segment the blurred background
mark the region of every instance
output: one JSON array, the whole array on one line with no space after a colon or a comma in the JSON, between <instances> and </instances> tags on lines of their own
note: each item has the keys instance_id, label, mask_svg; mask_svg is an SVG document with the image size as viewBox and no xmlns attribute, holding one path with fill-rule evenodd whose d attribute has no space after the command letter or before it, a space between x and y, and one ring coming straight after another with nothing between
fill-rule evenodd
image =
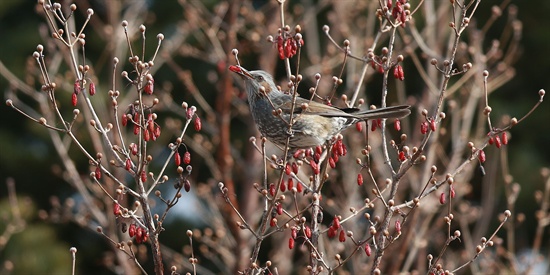
<instances>
[{"instance_id":1,"label":"blurred background","mask_svg":"<svg viewBox=\"0 0 550 275\"><path fill-rule=\"evenodd\" d=\"M0 270L11 270L8 265L12 263L17 267L14 274L31 273L46 270L50 273L68 273L70 262L69 247L78 247L79 270L83 273L108 272L102 268L109 245L96 233L70 221L45 222L41 217L41 210L50 211L55 204L72 197L76 200L75 191L65 182L63 169L45 130L5 105L0 103L0 212L2 219L8 219L11 213L8 197L8 182L13 182L18 196L21 212L25 225L22 230L0 238ZM505 113L519 118L529 111L538 99L537 90L544 89L550 90L550 31L550 1L509 1L518 7L517 17L523 25L520 49L521 54L515 63L515 77L491 95L490 100L495 119ZM520 184L521 190L516 206L516 212L524 214L522 222L517 224L517 253L530 248L536 225L535 212L538 206L533 202L535 191L543 189L545 184L540 169L550 166L550 102L545 102L529 118L511 130L511 140L508 148L509 166L513 181ZM22 0L2 0L0 4L0 60L3 66L16 76L24 80L27 72L37 66L31 56L37 44L43 44L45 18L37 12L36 1ZM192 28L194 21L182 26L182 17L191 18L186 12L186 1L156 1L150 0L141 2L146 7L140 15L147 28L151 54L156 42L154 36L160 32L168 36L178 32L180 28ZM214 102L217 94L217 81L230 64L207 56L194 56L182 48L172 60L191 72L199 90L208 102ZM183 209L172 212L163 237L175 251L189 241L183 236L185 228L201 227L201 221L192 215L182 215L191 204L179 205ZM95 72L99 78L109 76L110 70L105 37L95 37L90 28L99 26L92 20L87 35L87 58L97 61ZM159 86L178 104L184 100L194 101L189 94L189 87L184 86L170 65L158 69L155 78ZM236 37L244 64L254 69L266 61L254 61L254 52L261 48L272 50L275 57L277 52L264 39L268 34L262 32L261 37L251 38ZM97 17L103 20L102 28L109 28L108 21L123 18L112 15L103 1L77 1L78 8L93 7ZM235 121L232 139L242 139L244 144L251 132L244 121ZM490 7L494 1L482 1L476 16L480 23L490 17ZM0 75L0 93L5 102L11 84ZM264 7L268 1L254 0L251 5L258 9L264 9L266 16L277 14ZM215 7L222 1L208 0L200 4L215 14ZM79 171L84 178L88 173L87 161L81 155ZM297 4L318 4L318 0L289 1L290 11ZM282 65L271 60L272 68L279 74L283 76ZM504 194L499 194L496 209L505 208ZM550 243L547 227L544 242L547 256ZM8 232L7 228L0 222L0 232ZM197 40L187 42L195 46L201 42ZM119 23L114 22L114 28L119 32ZM496 153L489 149L488 156ZM75 157L79 159L78 152L73 152ZM80 23L83 15L78 13ZM123 6L126 1L117 1ZM112 29L103 31L113 33Z\"/></svg>"}]
</instances>

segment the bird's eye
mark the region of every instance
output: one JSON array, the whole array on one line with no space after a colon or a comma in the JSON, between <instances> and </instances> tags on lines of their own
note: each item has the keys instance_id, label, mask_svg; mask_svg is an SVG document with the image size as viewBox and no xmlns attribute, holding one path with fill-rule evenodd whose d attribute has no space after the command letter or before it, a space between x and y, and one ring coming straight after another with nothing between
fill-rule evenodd
<instances>
[{"instance_id":1,"label":"bird's eye","mask_svg":"<svg viewBox=\"0 0 550 275\"><path fill-rule=\"evenodd\" d=\"M257 77L258 82L263 82L264 80L263 76L260 75L258 76Z\"/></svg>"}]
</instances>

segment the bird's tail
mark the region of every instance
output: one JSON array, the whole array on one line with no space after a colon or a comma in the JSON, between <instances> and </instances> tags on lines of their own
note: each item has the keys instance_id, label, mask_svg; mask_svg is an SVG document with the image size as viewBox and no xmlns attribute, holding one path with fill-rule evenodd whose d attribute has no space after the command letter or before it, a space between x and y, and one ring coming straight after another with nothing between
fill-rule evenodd
<instances>
[{"instance_id":1,"label":"bird's tail","mask_svg":"<svg viewBox=\"0 0 550 275\"><path fill-rule=\"evenodd\" d=\"M371 109L357 112L353 113L353 115L360 119L365 120L375 119L392 118L401 118L407 116L411 113L409 105L399 105L397 106L393 106L375 109Z\"/></svg>"}]
</instances>

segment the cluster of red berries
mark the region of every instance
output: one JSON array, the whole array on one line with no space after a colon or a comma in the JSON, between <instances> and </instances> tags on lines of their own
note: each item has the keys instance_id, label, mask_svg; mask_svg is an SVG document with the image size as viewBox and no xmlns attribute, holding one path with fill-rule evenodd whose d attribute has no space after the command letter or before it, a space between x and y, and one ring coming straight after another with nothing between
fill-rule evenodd
<instances>
[{"instance_id":1,"label":"cluster of red berries","mask_svg":"<svg viewBox=\"0 0 550 275\"><path fill-rule=\"evenodd\" d=\"M331 155L329 158L329 164L331 168L335 168L338 161L341 156L346 156L347 154L347 148L344 143L343 145L342 139L337 139L331 150Z\"/></svg>"},{"instance_id":2,"label":"cluster of red berries","mask_svg":"<svg viewBox=\"0 0 550 275\"><path fill-rule=\"evenodd\" d=\"M146 242L148 239L149 235L146 229L140 226L138 226L134 223L132 223L129 228L128 231L128 233L131 238L135 237L135 239L138 244Z\"/></svg>"},{"instance_id":3,"label":"cluster of red berries","mask_svg":"<svg viewBox=\"0 0 550 275\"><path fill-rule=\"evenodd\" d=\"M422 122L420 126L421 135L422 134L426 134L430 129L433 133L436 129L436 120L433 118L428 118L427 120Z\"/></svg>"},{"instance_id":4,"label":"cluster of red berries","mask_svg":"<svg viewBox=\"0 0 550 275\"><path fill-rule=\"evenodd\" d=\"M144 92L149 95L152 95L154 90L154 78L150 75L148 75L147 80L147 82L145 86L144 87Z\"/></svg>"},{"instance_id":5,"label":"cluster of red berries","mask_svg":"<svg viewBox=\"0 0 550 275\"><path fill-rule=\"evenodd\" d=\"M281 182L279 187L281 192L284 192L288 190L291 191L295 186L296 188L296 193L301 193L303 191L303 187L300 183L296 183L296 186L295 185L294 180L291 175L291 173L297 174L299 170L299 165L295 162L289 163L291 162L287 162L285 166L284 171L285 175L288 177L285 181L284 177ZM271 196L274 197L276 192L276 187L274 183L269 184L269 189L268 191Z\"/></svg>"},{"instance_id":6,"label":"cluster of red berries","mask_svg":"<svg viewBox=\"0 0 550 275\"><path fill-rule=\"evenodd\" d=\"M284 39L280 34L277 38L277 49L279 54L279 58L281 59L290 58L294 56L297 53L298 45L302 46L304 43L302 39L298 43L294 38L290 37L286 39Z\"/></svg>"},{"instance_id":7,"label":"cluster of red berries","mask_svg":"<svg viewBox=\"0 0 550 275\"><path fill-rule=\"evenodd\" d=\"M289 239L288 246L289 244L289 249L293 249L294 247L295 241L298 237L298 232L299 228L297 227L293 227L291 230L291 236ZM310 239L312 235L311 229L309 226L305 225L302 227L303 231L303 237Z\"/></svg>"},{"instance_id":8,"label":"cluster of red berries","mask_svg":"<svg viewBox=\"0 0 550 275\"><path fill-rule=\"evenodd\" d=\"M301 29L299 25L295 29L296 33L294 36L290 31L290 27L286 26L283 31L280 28L279 33L273 42L276 44L277 49L280 59L290 58L297 54L298 48L304 45L304 41L300 33ZM270 35L270 41L272 38Z\"/></svg>"},{"instance_id":9,"label":"cluster of red berries","mask_svg":"<svg viewBox=\"0 0 550 275\"><path fill-rule=\"evenodd\" d=\"M134 105L130 105L128 113L123 113L121 118L121 122L122 126L127 126L128 122L131 121L133 122L133 131L134 135L138 135L142 129L143 135L143 140L148 141L152 140L154 141L160 136L161 132L161 128L159 124L155 122L158 116L154 113L147 114L147 118L144 122L146 126L141 126L141 116L140 112L137 112L133 106Z\"/></svg>"},{"instance_id":10,"label":"cluster of red berries","mask_svg":"<svg viewBox=\"0 0 550 275\"><path fill-rule=\"evenodd\" d=\"M323 146L318 146L313 149L298 149L293 154L294 159L299 161L287 162L284 168L284 172L287 178L283 178L279 186L280 192L291 191L295 186L297 194L303 192L303 186L299 183L295 183L291 173L298 174L300 166L298 163L303 163L305 159L308 161L314 175L320 174L320 166L319 162L323 151ZM335 168L340 156L345 156L347 153L347 149L341 139L337 139L332 147L328 161L331 168ZM275 183L270 183L268 189L270 196L274 197L276 192L276 187Z\"/></svg>"},{"instance_id":11,"label":"cluster of red berries","mask_svg":"<svg viewBox=\"0 0 550 275\"><path fill-rule=\"evenodd\" d=\"M393 76L397 79L401 81L405 80L404 79L404 74L403 67L399 64L394 67Z\"/></svg>"},{"instance_id":12,"label":"cluster of red berries","mask_svg":"<svg viewBox=\"0 0 550 275\"><path fill-rule=\"evenodd\" d=\"M453 185L451 184L450 186L449 195L451 199L455 198L456 194L456 192ZM442 204L442 205L446 203L446 199L447 197L445 193L443 191L440 195L439 200L440 204Z\"/></svg>"},{"instance_id":13,"label":"cluster of red berries","mask_svg":"<svg viewBox=\"0 0 550 275\"><path fill-rule=\"evenodd\" d=\"M346 238L346 234L340 223L340 217L336 216L335 216L328 230L327 234L329 238L334 238L337 234L338 236L338 240L341 242L345 242Z\"/></svg>"},{"instance_id":14,"label":"cluster of red berries","mask_svg":"<svg viewBox=\"0 0 550 275\"><path fill-rule=\"evenodd\" d=\"M147 241L149 237L149 235L146 229L133 223L129 226L128 231L128 233L131 238L135 237L135 239L138 244L143 243ZM122 215L120 203L114 202L113 207L113 211L114 215L118 217ZM125 234L126 230L126 224L124 224L123 227L123 231Z\"/></svg>"},{"instance_id":15,"label":"cluster of red berries","mask_svg":"<svg viewBox=\"0 0 550 275\"><path fill-rule=\"evenodd\" d=\"M191 119L195 118L193 122L194 122L194 128L196 131L200 131L202 128L202 122L199 116L197 115L196 114L196 108L195 106L187 107L187 103L183 103L185 104L182 104L186 110L186 117L188 121L193 120Z\"/></svg>"},{"instance_id":16,"label":"cluster of red berries","mask_svg":"<svg viewBox=\"0 0 550 275\"><path fill-rule=\"evenodd\" d=\"M384 73L384 68L380 60L380 58L376 57L375 57L371 60L370 64L373 69L382 74ZM404 71L402 65L398 64L394 66L393 73L394 78L399 80L402 81L404 80Z\"/></svg>"},{"instance_id":17,"label":"cluster of red berries","mask_svg":"<svg viewBox=\"0 0 550 275\"><path fill-rule=\"evenodd\" d=\"M499 150L502 146L503 145L507 145L508 143L508 137L506 132L501 132L503 133L499 136L500 135L491 136L491 133L488 134L489 137L488 142L489 145L495 145ZM480 149L478 156L479 161L483 164L486 160L486 155L484 151Z\"/></svg>"},{"instance_id":18,"label":"cluster of red berries","mask_svg":"<svg viewBox=\"0 0 550 275\"><path fill-rule=\"evenodd\" d=\"M71 102L73 106L76 106L78 102L78 95L80 94L81 90L81 82L83 81L77 80L74 83L73 90L72 99L71 97ZM88 89L90 96L91 96L95 95L96 91L95 84L92 82L90 82L89 87L89 91Z\"/></svg>"},{"instance_id":19,"label":"cluster of red berries","mask_svg":"<svg viewBox=\"0 0 550 275\"><path fill-rule=\"evenodd\" d=\"M405 3L406 5L408 0L397 0L394 7L392 4L393 0L387 0L386 6L387 4L388 9L391 9L392 17L399 20L402 23L401 26L404 27L407 20L407 13L408 13L405 8Z\"/></svg>"}]
</instances>

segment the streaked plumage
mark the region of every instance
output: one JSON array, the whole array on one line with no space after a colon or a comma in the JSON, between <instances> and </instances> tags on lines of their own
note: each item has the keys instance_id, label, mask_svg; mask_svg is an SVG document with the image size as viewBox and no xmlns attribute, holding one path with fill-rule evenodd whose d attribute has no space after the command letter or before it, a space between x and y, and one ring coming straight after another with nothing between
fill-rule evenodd
<instances>
[{"instance_id":1,"label":"streaked plumage","mask_svg":"<svg viewBox=\"0 0 550 275\"><path fill-rule=\"evenodd\" d=\"M377 109L373 110L341 109L297 97L293 117L292 136L290 140L290 147L294 149L299 148L308 148L323 144L348 127L361 120L385 118L400 118L410 114L409 106L403 105ZM289 135L287 122L289 121L293 97L278 90L271 76L267 72L259 70L255 71L249 71L239 66L231 66L230 70L238 74L244 79L249 103L252 116L262 135L272 142L280 146L284 146ZM281 118L273 115L273 110L281 109ZM301 106L304 102L309 106L303 111ZM265 88L265 93L260 90Z\"/></svg>"}]
</instances>

